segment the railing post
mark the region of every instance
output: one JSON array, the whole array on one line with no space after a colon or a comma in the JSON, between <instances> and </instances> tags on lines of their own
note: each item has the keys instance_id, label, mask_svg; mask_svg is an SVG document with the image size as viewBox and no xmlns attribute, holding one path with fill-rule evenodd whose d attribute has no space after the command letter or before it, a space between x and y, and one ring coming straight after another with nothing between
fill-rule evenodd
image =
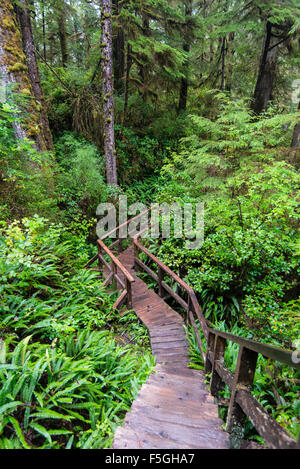
<instances>
[{"instance_id":1,"label":"railing post","mask_svg":"<svg viewBox=\"0 0 300 469\"><path fill-rule=\"evenodd\" d=\"M158 267L158 281L159 295L162 299L164 295L164 290L162 284L164 277L164 273L163 269L159 266Z\"/></svg>"},{"instance_id":2,"label":"railing post","mask_svg":"<svg viewBox=\"0 0 300 469\"><path fill-rule=\"evenodd\" d=\"M195 313L194 312L193 302L191 301L190 292L188 292L188 308L186 316L186 323L189 324L191 323L189 315L191 311L191 314Z\"/></svg>"},{"instance_id":3,"label":"railing post","mask_svg":"<svg viewBox=\"0 0 300 469\"><path fill-rule=\"evenodd\" d=\"M119 239L118 248L118 253L121 254L123 250L123 239L120 237L121 231L120 227L118 230L118 241Z\"/></svg>"},{"instance_id":4,"label":"railing post","mask_svg":"<svg viewBox=\"0 0 300 469\"><path fill-rule=\"evenodd\" d=\"M126 288L127 294L127 307L130 311L132 308L132 286L130 281L126 278L125 281Z\"/></svg>"},{"instance_id":5,"label":"railing post","mask_svg":"<svg viewBox=\"0 0 300 469\"><path fill-rule=\"evenodd\" d=\"M137 245L136 246L135 241L133 245L134 247L134 267L136 271L139 271L139 267L136 261L136 260L138 257L138 251L139 253Z\"/></svg>"},{"instance_id":6,"label":"railing post","mask_svg":"<svg viewBox=\"0 0 300 469\"><path fill-rule=\"evenodd\" d=\"M218 336L216 338L214 350L214 355L212 367L212 375L210 385L211 393L214 397L219 398L219 392L225 388L225 384L221 378L216 370L216 366L217 362L224 363L224 356L226 345L226 340Z\"/></svg>"},{"instance_id":7,"label":"railing post","mask_svg":"<svg viewBox=\"0 0 300 469\"><path fill-rule=\"evenodd\" d=\"M226 431L231 432L230 439L231 447L234 449L240 449L243 438L246 416L241 408L236 401L236 395L238 390L244 387L251 389L253 384L258 355L257 353L242 346L240 346L232 390L227 420Z\"/></svg>"},{"instance_id":8,"label":"railing post","mask_svg":"<svg viewBox=\"0 0 300 469\"><path fill-rule=\"evenodd\" d=\"M205 374L207 374L211 373L212 369L212 364L210 360L209 355L210 352L214 353L215 341L215 336L210 330L208 334L207 345L207 350L205 364Z\"/></svg>"},{"instance_id":9,"label":"railing post","mask_svg":"<svg viewBox=\"0 0 300 469\"><path fill-rule=\"evenodd\" d=\"M102 268L102 262L100 256L102 253L101 247L98 243L97 247L98 249L98 264L100 271Z\"/></svg>"},{"instance_id":10,"label":"railing post","mask_svg":"<svg viewBox=\"0 0 300 469\"><path fill-rule=\"evenodd\" d=\"M117 267L113 260L112 262L112 273L113 277L112 278L112 282L113 288L117 288L118 284L116 279L117 271Z\"/></svg>"}]
</instances>

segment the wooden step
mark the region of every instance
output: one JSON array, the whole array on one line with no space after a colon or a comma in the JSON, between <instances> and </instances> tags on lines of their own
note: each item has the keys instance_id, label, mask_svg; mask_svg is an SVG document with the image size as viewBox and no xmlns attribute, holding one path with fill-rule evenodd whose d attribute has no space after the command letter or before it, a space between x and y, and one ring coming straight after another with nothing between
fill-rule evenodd
<instances>
[{"instance_id":1,"label":"wooden step","mask_svg":"<svg viewBox=\"0 0 300 469\"><path fill-rule=\"evenodd\" d=\"M113 449L218 449L224 449L229 447L229 436L222 429L222 422L218 416L218 409L205 384L205 376L202 371L189 368L189 345L186 337L183 318L139 278L134 270L134 252L132 247L120 254L119 260L136 280L132 285L133 307L136 314L148 329L153 353L156 359L155 371L141 388L130 410L126 415L123 425L115 431Z\"/></svg>"}]
</instances>

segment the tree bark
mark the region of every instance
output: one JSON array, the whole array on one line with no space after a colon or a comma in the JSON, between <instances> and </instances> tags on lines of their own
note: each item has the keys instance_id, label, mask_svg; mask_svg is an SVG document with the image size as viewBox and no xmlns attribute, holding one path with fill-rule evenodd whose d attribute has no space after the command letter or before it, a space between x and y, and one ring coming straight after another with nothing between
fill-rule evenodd
<instances>
[{"instance_id":1,"label":"tree bark","mask_svg":"<svg viewBox=\"0 0 300 469\"><path fill-rule=\"evenodd\" d=\"M223 37L222 42L222 47L221 51L222 61L221 80L220 90L223 91L224 91L225 85L225 66L226 48L226 37Z\"/></svg>"},{"instance_id":2,"label":"tree bark","mask_svg":"<svg viewBox=\"0 0 300 469\"><path fill-rule=\"evenodd\" d=\"M299 143L300 127L300 120L299 118L299 122L295 125L293 133L291 148L293 149L297 149L299 147ZM298 110L300 111L300 102L299 100Z\"/></svg>"},{"instance_id":3,"label":"tree bark","mask_svg":"<svg viewBox=\"0 0 300 469\"><path fill-rule=\"evenodd\" d=\"M128 42L127 47L126 62L125 81L124 102L123 116L122 123L123 127L126 126L127 113L128 109L129 88L129 81L131 65L132 65L131 50L130 44Z\"/></svg>"},{"instance_id":4,"label":"tree bark","mask_svg":"<svg viewBox=\"0 0 300 469\"><path fill-rule=\"evenodd\" d=\"M23 42L23 46L26 57L29 76L30 77L31 85L36 101L40 108L40 116L39 120L40 132L37 137L37 146L39 150L44 151L44 150L53 151L53 143L47 114L46 105L43 95L41 84L39 71L35 51L34 41L33 37L30 14L26 0L19 0L19 3L16 7L17 16L19 21Z\"/></svg>"},{"instance_id":5,"label":"tree bark","mask_svg":"<svg viewBox=\"0 0 300 469\"><path fill-rule=\"evenodd\" d=\"M45 14L45 7L43 2L42 4L42 27L43 45L43 53L45 62L47 62L47 55L46 38L46 31Z\"/></svg>"},{"instance_id":6,"label":"tree bark","mask_svg":"<svg viewBox=\"0 0 300 469\"><path fill-rule=\"evenodd\" d=\"M61 52L61 56L62 64L63 68L66 68L69 59L68 48L66 30L66 16L65 11L63 7L59 7L58 26L58 32L60 44Z\"/></svg>"},{"instance_id":7,"label":"tree bark","mask_svg":"<svg viewBox=\"0 0 300 469\"><path fill-rule=\"evenodd\" d=\"M25 55L23 49L21 36L16 19L15 12L10 0L1 0L0 7L0 74L4 83L8 89L12 89L19 94L11 97L22 97L15 105L21 113L22 123L17 120L13 123L15 138L21 140L26 137L37 143L41 140L40 113L39 105L35 101Z\"/></svg>"},{"instance_id":8,"label":"tree bark","mask_svg":"<svg viewBox=\"0 0 300 469\"><path fill-rule=\"evenodd\" d=\"M118 27L116 35L113 41L113 48L114 70L114 86L116 91L122 93L124 90L124 82L123 82L125 67L125 50L124 52L125 43L123 30L119 27ZM120 12L119 0L113 0L113 15L118 16Z\"/></svg>"},{"instance_id":9,"label":"tree bark","mask_svg":"<svg viewBox=\"0 0 300 469\"><path fill-rule=\"evenodd\" d=\"M276 72L278 53L278 46L274 46L274 42L278 42L278 39L273 36L272 31L273 25L268 21L266 27L266 32L260 64L259 72L251 108L257 116L258 115L267 110L272 97L274 80Z\"/></svg>"},{"instance_id":10,"label":"tree bark","mask_svg":"<svg viewBox=\"0 0 300 469\"><path fill-rule=\"evenodd\" d=\"M106 161L106 167L107 183L110 185L118 185L117 176L115 150L114 119L114 91L113 84L112 35L112 0L102 0L102 10L101 14L102 18L102 70L103 92L104 135L104 146Z\"/></svg>"}]
</instances>

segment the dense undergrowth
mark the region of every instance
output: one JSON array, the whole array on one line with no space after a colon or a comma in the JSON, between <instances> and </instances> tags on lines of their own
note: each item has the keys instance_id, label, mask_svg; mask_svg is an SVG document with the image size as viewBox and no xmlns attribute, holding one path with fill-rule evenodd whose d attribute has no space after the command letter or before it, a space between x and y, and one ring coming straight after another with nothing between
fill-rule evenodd
<instances>
[{"instance_id":1,"label":"dense undergrowth","mask_svg":"<svg viewBox=\"0 0 300 469\"><path fill-rule=\"evenodd\" d=\"M38 448L50 449L69 448L106 448L110 446L114 430L122 421L141 385L146 379L154 364L144 328L128 315L121 318L111 309L115 298L103 289L96 274L82 269L90 254L85 238L71 233L60 225L56 225L38 216L9 224L3 222L0 237L1 260L0 265L1 284L0 297L0 443L1 449ZM126 334L131 344L126 346L118 344L121 333Z\"/></svg>"}]
</instances>

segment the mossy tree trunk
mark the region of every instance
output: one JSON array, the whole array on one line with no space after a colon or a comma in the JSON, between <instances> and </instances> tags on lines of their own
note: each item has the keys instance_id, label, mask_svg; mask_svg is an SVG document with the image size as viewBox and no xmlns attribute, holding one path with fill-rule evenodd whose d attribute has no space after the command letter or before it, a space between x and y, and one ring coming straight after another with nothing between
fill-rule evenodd
<instances>
[{"instance_id":1,"label":"mossy tree trunk","mask_svg":"<svg viewBox=\"0 0 300 469\"><path fill-rule=\"evenodd\" d=\"M68 46L67 38L66 25L66 14L64 2L59 2L60 4L58 8L58 32L60 44L61 54L62 65L65 69L66 67L69 59Z\"/></svg>"},{"instance_id":2,"label":"mossy tree trunk","mask_svg":"<svg viewBox=\"0 0 300 469\"><path fill-rule=\"evenodd\" d=\"M33 92L40 109L40 129L41 131L38 136L37 142L39 150L46 150L53 151L53 143L47 113L46 104L43 97L39 71L35 51L34 41L33 37L30 14L26 0L19 0L19 2L16 6L16 10L22 35L24 51L26 56L28 71Z\"/></svg>"},{"instance_id":3,"label":"mossy tree trunk","mask_svg":"<svg viewBox=\"0 0 300 469\"><path fill-rule=\"evenodd\" d=\"M112 45L112 0L102 0L102 6L101 16L102 20L102 70L103 92L103 105L104 123L103 127L104 133L104 146L106 161L106 167L107 183L110 185L118 185L117 176L115 149L114 118L114 94L113 79L113 62L112 58L113 54Z\"/></svg>"},{"instance_id":4,"label":"mossy tree trunk","mask_svg":"<svg viewBox=\"0 0 300 469\"><path fill-rule=\"evenodd\" d=\"M38 147L42 139L42 132L40 122L41 115L40 110L40 104L35 99L29 75L26 57L24 53L21 35L18 26L14 9L10 0L1 0L0 7L0 74L8 89L13 88L18 95L18 102L16 105L21 112L21 122L14 122L14 131L17 139L23 139L26 137L34 141Z\"/></svg>"}]
</instances>

